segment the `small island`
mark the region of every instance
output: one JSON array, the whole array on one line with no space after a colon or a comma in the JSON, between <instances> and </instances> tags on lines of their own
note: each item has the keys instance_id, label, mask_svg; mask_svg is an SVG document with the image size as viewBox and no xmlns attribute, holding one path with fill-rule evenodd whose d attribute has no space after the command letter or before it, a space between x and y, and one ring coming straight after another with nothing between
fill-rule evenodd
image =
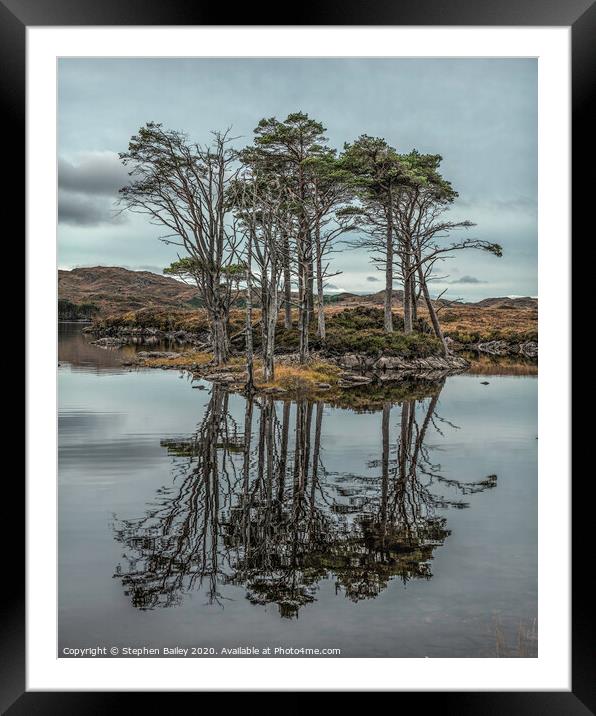
<instances>
[{"instance_id":1,"label":"small island","mask_svg":"<svg viewBox=\"0 0 596 716\"><path fill-rule=\"evenodd\" d=\"M276 328L275 374L273 379L264 380L260 327L261 313L257 299L253 308L254 364L253 391L283 396L324 396L327 401L354 402L361 396L371 400L374 393L381 399L389 390L394 397L411 380L437 381L481 364L482 359L515 365L535 366L537 355L537 300L530 298L494 298L475 303L436 301L436 311L442 323L449 352L445 355L422 305L418 307L416 329L409 334L403 332L403 292L395 290L392 299L392 333L384 331L383 292L366 295L347 294L325 296L326 337L322 341L314 324L309 329L310 354L307 361L301 363L299 352L298 310L292 309L290 328L285 326L285 315L280 311ZM132 367L188 370L194 377L219 383L236 392L245 392L247 377L245 309L233 308L229 315L230 353L225 364L217 366L213 357L208 317L205 309L196 306L196 292L180 281L148 272L135 272L117 267L95 267L60 272L59 283L62 305L69 306L68 320L87 311L93 316L83 330L94 345L110 350L133 344L138 346L134 359L123 359L123 363Z\"/></svg>"}]
</instances>

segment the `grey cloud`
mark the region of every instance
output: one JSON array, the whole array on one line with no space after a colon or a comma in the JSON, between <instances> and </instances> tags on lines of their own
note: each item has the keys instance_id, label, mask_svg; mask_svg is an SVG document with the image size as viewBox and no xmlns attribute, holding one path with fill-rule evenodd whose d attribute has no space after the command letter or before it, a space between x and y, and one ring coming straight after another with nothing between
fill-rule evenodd
<instances>
[{"instance_id":1,"label":"grey cloud","mask_svg":"<svg viewBox=\"0 0 596 716\"><path fill-rule=\"evenodd\" d=\"M483 284L488 282L479 279L473 276L466 275L450 282L452 284Z\"/></svg>"},{"instance_id":2,"label":"grey cloud","mask_svg":"<svg viewBox=\"0 0 596 716\"><path fill-rule=\"evenodd\" d=\"M366 279L369 282L379 282L380 280L380 279L374 276L367 276Z\"/></svg>"},{"instance_id":3,"label":"grey cloud","mask_svg":"<svg viewBox=\"0 0 596 716\"><path fill-rule=\"evenodd\" d=\"M58 219L60 223L78 226L91 226L122 223L124 217L116 211L115 203L119 189L127 183L128 177L126 169L122 166L116 153L109 151L101 152L81 152L72 161L62 157L58 163L58 183L59 187L58 210Z\"/></svg>"},{"instance_id":4,"label":"grey cloud","mask_svg":"<svg viewBox=\"0 0 596 716\"><path fill-rule=\"evenodd\" d=\"M105 197L96 197L60 190L58 198L58 223L79 226L94 226L104 224L118 224L124 221L123 216L115 212L112 201Z\"/></svg>"},{"instance_id":5,"label":"grey cloud","mask_svg":"<svg viewBox=\"0 0 596 716\"><path fill-rule=\"evenodd\" d=\"M58 164L58 181L60 189L79 193L117 197L118 190L128 182L128 173L126 169L121 163L116 153L111 151L89 152L80 153L75 161L70 161L64 158L60 158Z\"/></svg>"}]
</instances>

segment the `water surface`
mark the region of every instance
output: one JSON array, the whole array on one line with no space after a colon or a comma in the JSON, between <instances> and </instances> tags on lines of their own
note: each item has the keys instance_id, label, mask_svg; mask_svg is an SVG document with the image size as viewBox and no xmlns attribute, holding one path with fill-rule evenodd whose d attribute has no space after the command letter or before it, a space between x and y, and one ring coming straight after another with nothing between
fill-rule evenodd
<instances>
[{"instance_id":1,"label":"water surface","mask_svg":"<svg viewBox=\"0 0 596 716\"><path fill-rule=\"evenodd\" d=\"M457 375L440 384L415 385L411 396L397 401L372 399L365 413L321 403L244 399L172 371L129 369L120 365L134 347L106 351L90 344L78 325L61 326L59 352L59 647L194 647L253 647L338 648L344 657L374 656L425 657L535 656L537 604L537 470L536 377Z\"/></svg>"}]
</instances>

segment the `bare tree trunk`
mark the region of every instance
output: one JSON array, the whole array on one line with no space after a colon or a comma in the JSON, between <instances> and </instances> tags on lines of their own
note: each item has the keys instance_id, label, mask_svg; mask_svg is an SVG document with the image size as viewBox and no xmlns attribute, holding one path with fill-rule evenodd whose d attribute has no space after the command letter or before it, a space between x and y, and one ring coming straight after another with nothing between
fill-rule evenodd
<instances>
[{"instance_id":1,"label":"bare tree trunk","mask_svg":"<svg viewBox=\"0 0 596 716\"><path fill-rule=\"evenodd\" d=\"M404 334L412 334L412 317L411 284L411 279L407 276L404 281L403 294L404 325Z\"/></svg>"},{"instance_id":2,"label":"bare tree trunk","mask_svg":"<svg viewBox=\"0 0 596 716\"><path fill-rule=\"evenodd\" d=\"M307 302L308 310L309 324L313 322L314 318L314 273L313 268L311 263L308 268L308 285Z\"/></svg>"},{"instance_id":3,"label":"bare tree trunk","mask_svg":"<svg viewBox=\"0 0 596 716\"><path fill-rule=\"evenodd\" d=\"M317 325L317 332L322 341L325 341L326 333L324 306L323 277L322 254L320 235L320 226L318 222L317 223L315 234L316 265L317 279L317 298L318 302L317 309L318 318Z\"/></svg>"},{"instance_id":4,"label":"bare tree trunk","mask_svg":"<svg viewBox=\"0 0 596 716\"><path fill-rule=\"evenodd\" d=\"M299 341L299 349L300 363L305 363L308 355L308 323L306 294L307 292L305 263L304 236L300 231L300 242L298 248L298 319Z\"/></svg>"},{"instance_id":5,"label":"bare tree trunk","mask_svg":"<svg viewBox=\"0 0 596 716\"><path fill-rule=\"evenodd\" d=\"M229 308L221 290L219 275L209 276L206 280L206 284L203 288L202 293L210 325L213 355L216 366L221 366L225 364L229 357L229 343L228 330Z\"/></svg>"},{"instance_id":6,"label":"bare tree trunk","mask_svg":"<svg viewBox=\"0 0 596 716\"><path fill-rule=\"evenodd\" d=\"M391 200L389 206L386 242L385 290L384 313L384 328L385 332L389 333L393 332L392 309L393 275L393 230L391 218Z\"/></svg>"},{"instance_id":7,"label":"bare tree trunk","mask_svg":"<svg viewBox=\"0 0 596 716\"><path fill-rule=\"evenodd\" d=\"M314 316L314 280L313 261L312 238L310 231L307 231L306 254L305 276L307 289L307 307L308 317L307 319L309 326L312 321Z\"/></svg>"},{"instance_id":8,"label":"bare tree trunk","mask_svg":"<svg viewBox=\"0 0 596 716\"><path fill-rule=\"evenodd\" d=\"M264 353L266 341L267 321L268 299L268 293L267 295L268 287L267 276L264 274L261 275L261 351Z\"/></svg>"},{"instance_id":9,"label":"bare tree trunk","mask_svg":"<svg viewBox=\"0 0 596 716\"><path fill-rule=\"evenodd\" d=\"M277 283L275 279L270 283L270 291L266 319L265 342L263 347L264 377L265 382L270 382L274 380L274 362L275 334L278 311L277 300Z\"/></svg>"},{"instance_id":10,"label":"bare tree trunk","mask_svg":"<svg viewBox=\"0 0 596 716\"><path fill-rule=\"evenodd\" d=\"M302 163L299 166L299 183L300 209L298 239L299 243L297 252L298 256L299 291L299 346L300 364L305 363L308 355L308 326L309 322L308 309L308 283L309 279L308 264L310 258L308 252L308 244L309 242L307 218L305 214L305 199L306 195Z\"/></svg>"},{"instance_id":11,"label":"bare tree trunk","mask_svg":"<svg viewBox=\"0 0 596 716\"><path fill-rule=\"evenodd\" d=\"M411 307L412 323L413 327L416 326L418 318L417 308L417 304L416 277L414 271L411 274L411 286L410 284L411 292Z\"/></svg>"},{"instance_id":12,"label":"bare tree trunk","mask_svg":"<svg viewBox=\"0 0 596 716\"><path fill-rule=\"evenodd\" d=\"M403 264L404 285L403 290L404 327L404 334L412 334L412 311L411 278L410 253L409 243L406 238L405 242Z\"/></svg>"},{"instance_id":13,"label":"bare tree trunk","mask_svg":"<svg viewBox=\"0 0 596 716\"><path fill-rule=\"evenodd\" d=\"M263 374L264 382L268 383L274 381L274 344L268 332L266 339L266 343L264 348L263 361Z\"/></svg>"},{"instance_id":14,"label":"bare tree trunk","mask_svg":"<svg viewBox=\"0 0 596 716\"><path fill-rule=\"evenodd\" d=\"M302 252L300 246L298 248L298 313L298 325L300 330L301 323L302 305L304 276L303 267Z\"/></svg>"},{"instance_id":15,"label":"bare tree trunk","mask_svg":"<svg viewBox=\"0 0 596 716\"><path fill-rule=\"evenodd\" d=\"M302 289L302 294L300 298L300 314L299 327L300 331L299 350L299 359L301 364L306 363L309 351L308 319L307 300L307 288L305 282Z\"/></svg>"},{"instance_id":16,"label":"bare tree trunk","mask_svg":"<svg viewBox=\"0 0 596 716\"><path fill-rule=\"evenodd\" d=\"M439 322L438 317L430 296L422 268L422 265L418 265L418 276L423 295L428 309L434 331L437 338L441 341L443 353L446 357L449 353L449 350Z\"/></svg>"},{"instance_id":17,"label":"bare tree trunk","mask_svg":"<svg viewBox=\"0 0 596 716\"><path fill-rule=\"evenodd\" d=\"M299 358L301 365L307 361L309 349L308 320L308 300L307 296L308 290L308 277L307 264L303 251L299 258L299 351Z\"/></svg>"},{"instance_id":18,"label":"bare tree trunk","mask_svg":"<svg viewBox=\"0 0 596 716\"><path fill-rule=\"evenodd\" d=\"M283 237L283 259L284 295L284 327L289 330L292 326L291 303L291 285L290 262L290 258L289 253L290 249L288 232L286 230Z\"/></svg>"},{"instance_id":19,"label":"bare tree trunk","mask_svg":"<svg viewBox=\"0 0 596 716\"><path fill-rule=\"evenodd\" d=\"M284 270L284 328L288 329L292 329L292 318L291 293L291 283L289 277L285 275L285 268Z\"/></svg>"},{"instance_id":20,"label":"bare tree trunk","mask_svg":"<svg viewBox=\"0 0 596 716\"><path fill-rule=\"evenodd\" d=\"M229 346L227 326L227 320L222 316L220 312L216 312L212 315L211 324L214 360L217 366L222 366L227 362L229 355Z\"/></svg>"}]
</instances>

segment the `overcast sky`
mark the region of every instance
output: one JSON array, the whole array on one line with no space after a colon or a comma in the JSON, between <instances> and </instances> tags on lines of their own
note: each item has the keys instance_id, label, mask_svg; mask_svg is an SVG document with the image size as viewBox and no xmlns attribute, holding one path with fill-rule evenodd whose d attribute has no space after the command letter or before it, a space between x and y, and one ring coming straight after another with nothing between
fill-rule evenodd
<instances>
[{"instance_id":1,"label":"overcast sky","mask_svg":"<svg viewBox=\"0 0 596 716\"><path fill-rule=\"evenodd\" d=\"M444 268L451 276L434 285L434 294L448 287L447 297L475 300L490 296L537 294L537 65L533 59L62 59L59 63L59 268L100 265L152 270L158 273L176 257L175 248L159 242L160 231L143 217L116 215L113 208L118 189L128 178L116 155L127 148L129 138L148 120L187 132L192 139L205 143L210 131L231 126L241 146L252 142L252 131L261 117L285 118L290 112L301 110L325 124L330 145L339 149L363 133L383 137L401 153L414 149L443 155L442 171L461 195L451 213L454 218L466 218L478 224L468 236L502 243L505 255L500 259L480 252L462 252ZM344 272L332 279L333 289L371 292L382 288L382 276L360 251L346 250L336 256L337 269Z\"/></svg>"}]
</instances>

